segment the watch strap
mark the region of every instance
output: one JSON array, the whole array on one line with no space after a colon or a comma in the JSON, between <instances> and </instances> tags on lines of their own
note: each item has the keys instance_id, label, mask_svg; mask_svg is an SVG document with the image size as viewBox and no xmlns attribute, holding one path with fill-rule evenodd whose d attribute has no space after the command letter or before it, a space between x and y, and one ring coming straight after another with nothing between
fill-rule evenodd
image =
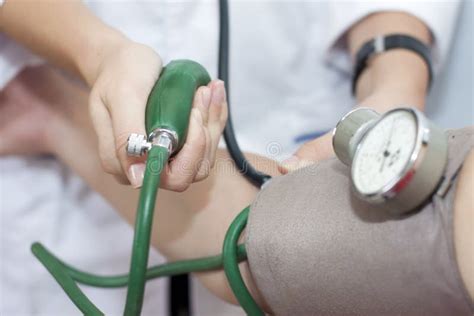
<instances>
[{"instance_id":1,"label":"watch strap","mask_svg":"<svg viewBox=\"0 0 474 316\"><path fill-rule=\"evenodd\" d=\"M404 49L412 51L420 56L426 63L428 70L428 90L431 86L433 75L431 52L430 48L425 44L412 36L400 34L390 34L392 35L379 36L365 43L356 54L355 68L354 68L352 84L352 92L355 96L357 82L360 76L367 67L369 59L373 56L387 51L393 49Z\"/></svg>"}]
</instances>

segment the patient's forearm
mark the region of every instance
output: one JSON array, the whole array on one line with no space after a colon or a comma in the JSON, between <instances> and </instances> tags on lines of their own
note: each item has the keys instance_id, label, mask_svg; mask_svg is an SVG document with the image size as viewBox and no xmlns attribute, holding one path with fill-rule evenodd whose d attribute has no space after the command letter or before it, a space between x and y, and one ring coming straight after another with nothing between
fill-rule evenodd
<instances>
[{"instance_id":1,"label":"patient's forearm","mask_svg":"<svg viewBox=\"0 0 474 316\"><path fill-rule=\"evenodd\" d=\"M223 238L230 223L241 209L254 200L257 190L232 168L227 155L224 151L220 151L217 165L207 180L193 185L190 189L183 193L174 193L160 190L155 218L152 244L171 260L176 260L216 254L221 252ZM95 140L86 109L87 92L69 83L56 74L50 73L44 78L35 78L33 89L41 91L43 99L54 109L55 117L49 123L50 127L49 140L57 156L80 175L95 190L105 197L123 217L133 224L139 191L120 185L109 175L103 173L98 157ZM464 279L472 294L473 285L472 256L472 236L469 224L472 220L472 172L474 164L474 153L465 162L465 166L460 173L460 180L456 197L455 218L455 240L459 265ZM217 295L228 300L233 298L222 271L212 273L199 274L201 281ZM271 174L276 174L276 166L273 162L260 157L251 156L252 161L258 169ZM264 306L249 275L247 263L241 264L244 276L257 300Z\"/></svg>"}]
</instances>

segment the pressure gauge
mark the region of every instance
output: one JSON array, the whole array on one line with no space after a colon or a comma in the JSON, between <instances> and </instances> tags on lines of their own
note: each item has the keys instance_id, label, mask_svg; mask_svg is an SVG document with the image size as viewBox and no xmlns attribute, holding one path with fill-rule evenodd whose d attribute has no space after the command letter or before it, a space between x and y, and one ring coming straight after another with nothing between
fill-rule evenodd
<instances>
[{"instance_id":1,"label":"pressure gauge","mask_svg":"<svg viewBox=\"0 0 474 316\"><path fill-rule=\"evenodd\" d=\"M432 194L441 180L447 160L447 139L443 131L432 123L418 110L411 108L398 108L388 112L381 116L371 109L365 108L359 108L350 112L340 120L334 131L333 138L333 145L336 155L342 162L351 167L351 181L357 196L370 203L378 204L396 213L402 213L411 211L428 199Z\"/></svg>"}]
</instances>

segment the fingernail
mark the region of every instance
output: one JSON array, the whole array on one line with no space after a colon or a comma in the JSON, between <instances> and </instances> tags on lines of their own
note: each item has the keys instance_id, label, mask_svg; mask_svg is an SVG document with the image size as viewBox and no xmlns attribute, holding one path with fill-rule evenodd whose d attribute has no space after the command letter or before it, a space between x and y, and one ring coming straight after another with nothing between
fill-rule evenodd
<instances>
[{"instance_id":1,"label":"fingernail","mask_svg":"<svg viewBox=\"0 0 474 316\"><path fill-rule=\"evenodd\" d=\"M301 168L311 165L313 162L305 160L302 160L296 156L295 157L294 155L289 158L285 160L281 163L281 166L290 171L294 171Z\"/></svg>"},{"instance_id":2,"label":"fingernail","mask_svg":"<svg viewBox=\"0 0 474 316\"><path fill-rule=\"evenodd\" d=\"M225 86L223 81L219 81L214 84L214 88L213 90L211 104L218 105L222 105L225 100Z\"/></svg>"},{"instance_id":3,"label":"fingernail","mask_svg":"<svg viewBox=\"0 0 474 316\"><path fill-rule=\"evenodd\" d=\"M207 107L210 105L211 99L211 90L207 87L203 87L201 91L201 99L204 106Z\"/></svg>"},{"instance_id":4,"label":"fingernail","mask_svg":"<svg viewBox=\"0 0 474 316\"><path fill-rule=\"evenodd\" d=\"M130 165L128 175L129 173L129 179L131 184L133 188L138 188L142 186L146 165L143 163L137 163L137 164Z\"/></svg>"}]
</instances>

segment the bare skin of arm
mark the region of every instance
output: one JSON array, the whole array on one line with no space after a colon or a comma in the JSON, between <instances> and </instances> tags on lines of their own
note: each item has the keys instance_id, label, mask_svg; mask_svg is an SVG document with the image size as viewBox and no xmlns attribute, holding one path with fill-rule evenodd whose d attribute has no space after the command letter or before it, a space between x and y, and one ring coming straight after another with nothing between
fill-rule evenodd
<instances>
[{"instance_id":1,"label":"bare skin of arm","mask_svg":"<svg viewBox=\"0 0 474 316\"><path fill-rule=\"evenodd\" d=\"M362 74L358 81L356 95L358 102L375 109L379 112L384 112L396 106L403 104L408 104L422 110L424 109L428 80L428 69L423 59L415 53L405 49L394 49L375 56L370 60L367 68ZM425 24L415 17L405 13L388 12L370 15L357 24L348 33L348 48L353 58L364 43L380 35L396 34L403 34L411 36L429 45L432 41L430 33Z\"/></svg>"},{"instance_id":2,"label":"bare skin of arm","mask_svg":"<svg viewBox=\"0 0 474 316\"><path fill-rule=\"evenodd\" d=\"M157 249L171 261L212 255L220 253L224 236L229 224L242 209L253 201L258 191L236 171L226 151L219 150L217 163L209 178L190 187L186 192L182 193L160 190L156 210L152 242ZM106 174L101 168L93 130L85 108L82 102L86 102L86 92L80 87L66 80L59 74L43 68L39 70L27 71L6 92L14 89L17 84L27 89L29 93L21 102L39 107L46 108L46 118L49 123L40 134L42 138L42 152L53 153L78 174L96 191L106 198L129 223L133 224L139 192L128 186L118 184L111 175ZM464 281L472 296L474 296L474 257L472 241L474 237L471 227L474 217L472 192L474 188L472 176L474 171L474 154L470 153L460 174L455 202L455 240L458 262ZM224 300L236 303L222 271L197 274L201 282L211 291ZM258 169L273 175L278 175L276 162L261 157L249 155L251 161ZM251 291L261 306L270 311L258 292L250 276L247 263L241 263L241 270ZM4 93L0 100L0 109L5 110L12 101ZM2 144L0 148L0 155L5 153L5 146L15 146ZM21 153L20 148L12 150ZM28 122L29 126L34 126L33 122Z\"/></svg>"},{"instance_id":3,"label":"bare skin of arm","mask_svg":"<svg viewBox=\"0 0 474 316\"><path fill-rule=\"evenodd\" d=\"M362 105L374 107L378 112L384 112L397 105L409 105L424 110L428 80L428 72L426 64L421 57L411 51L394 49L372 58L369 66L360 77L357 87L357 99ZM474 212L472 191L474 193L474 154L471 150L460 173L455 202L455 240L458 263L467 288L472 298L474 298L474 234L471 229L474 222ZM420 20L407 14L394 12L392 13L374 14L368 17L353 27L348 36L348 47L353 57L363 44L377 35L399 33L410 35L420 40L426 44L430 44L432 40L429 30Z\"/></svg>"},{"instance_id":4,"label":"bare skin of arm","mask_svg":"<svg viewBox=\"0 0 474 316\"><path fill-rule=\"evenodd\" d=\"M115 182L113 177L103 172L100 163L94 132L86 111L87 91L52 71L44 69L36 73L28 73L18 79L20 87L11 86L3 94L0 101L3 107L18 100L15 96L15 88L22 95L21 84L28 92L21 102L45 108L48 123L41 131L43 146L38 152L52 152L67 165L81 176L91 187L107 199L128 222L133 223L139 192ZM175 260L193 258L220 253L224 236L229 225L241 209L253 201L258 190L248 183L232 166L225 151L218 151L218 163L207 180L193 185L185 193L176 193L160 190L156 212L152 241L154 246L171 261ZM473 231L465 225L474 217L471 193L473 189L472 174L474 167L474 158L472 153L466 161L460 176L455 212L456 246L459 265L468 288L473 296L474 283L472 269L474 264L472 248ZM228 301L235 302L222 271L208 273L202 273L198 275L202 282L215 294ZM250 160L258 169L273 175L278 175L276 163L259 156L249 156ZM260 297L253 283L246 263L242 263L241 268L247 283L259 303L269 312L269 309ZM0 144L0 154L5 154L5 148L16 144ZM13 89L13 94L9 98L7 93ZM31 121L31 112L27 112ZM3 139L14 139L14 136ZM30 122L30 127L36 123Z\"/></svg>"},{"instance_id":5,"label":"bare skin of arm","mask_svg":"<svg viewBox=\"0 0 474 316\"><path fill-rule=\"evenodd\" d=\"M368 66L359 78L356 91L356 106L362 106L372 108L381 113L402 105L407 105L424 110L428 79L428 72L424 60L416 54L407 50L393 49L370 59ZM427 27L417 18L408 14L399 12L385 12L370 15L353 26L347 35L347 45L353 60L357 52L364 43L380 35L398 33L410 35L427 44L431 43L431 36ZM280 167L280 171L285 173L334 156L332 145L332 133L330 132L322 136L303 144L289 161L284 161Z\"/></svg>"},{"instance_id":6,"label":"bare skin of arm","mask_svg":"<svg viewBox=\"0 0 474 316\"><path fill-rule=\"evenodd\" d=\"M12 83L6 88L0 100L5 114L9 103L12 110L21 111L22 105L34 107L25 111L26 126L30 129L37 125L41 125L40 131L35 131L37 138L26 140L32 144L42 143L42 148L37 148L36 152L52 153L84 179L89 186L103 196L129 224L133 224L138 200L139 191L128 186L117 183L112 175L105 173L101 167L95 134L87 110L87 90L67 79L56 71L43 67L39 69L26 70ZM231 222L239 212L253 201L258 190L238 173L226 151L218 150L216 163L208 178L192 186L184 192L180 193L159 189L153 228L152 245L171 261L202 257L221 253L224 236ZM236 303L222 271L197 274L199 278L208 289L225 300ZM277 175L277 163L262 157L249 155L250 162L268 174ZM0 144L0 155L8 153L5 148L10 148L9 152L27 154L24 150L27 141L17 139L10 144ZM259 297L249 275L247 263L241 263L241 270L255 297ZM42 116L41 122L48 121L46 126L32 118ZM42 111L41 115L33 114L39 107ZM16 121L9 115L1 115L5 119L9 116L9 121ZM13 135L3 139L14 139L19 137ZM266 305L259 299L261 306Z\"/></svg>"},{"instance_id":7,"label":"bare skin of arm","mask_svg":"<svg viewBox=\"0 0 474 316\"><path fill-rule=\"evenodd\" d=\"M150 47L135 42L94 15L81 0L47 0L41 1L7 0L0 7L0 31L53 64L58 66L83 79L90 88L88 103L93 126L97 135L100 157L103 169L108 173L115 175L116 179L122 183L129 183L135 187L141 186L144 172L143 158L129 157L124 150L128 136L132 133L145 134L145 109L148 96L162 69L161 57ZM214 162L215 153L226 117L225 88L223 82L213 80L205 87L201 87L196 91L186 144L170 165L168 176L161 179L160 187L175 191L183 191L192 183L204 179Z\"/></svg>"},{"instance_id":8,"label":"bare skin of arm","mask_svg":"<svg viewBox=\"0 0 474 316\"><path fill-rule=\"evenodd\" d=\"M106 25L90 12L80 0L65 1L61 0L57 1L27 1L21 0L15 1L8 0L0 9L0 30L9 36L51 62L80 76L91 86L96 79L101 60L119 48L127 39L118 31Z\"/></svg>"}]
</instances>

